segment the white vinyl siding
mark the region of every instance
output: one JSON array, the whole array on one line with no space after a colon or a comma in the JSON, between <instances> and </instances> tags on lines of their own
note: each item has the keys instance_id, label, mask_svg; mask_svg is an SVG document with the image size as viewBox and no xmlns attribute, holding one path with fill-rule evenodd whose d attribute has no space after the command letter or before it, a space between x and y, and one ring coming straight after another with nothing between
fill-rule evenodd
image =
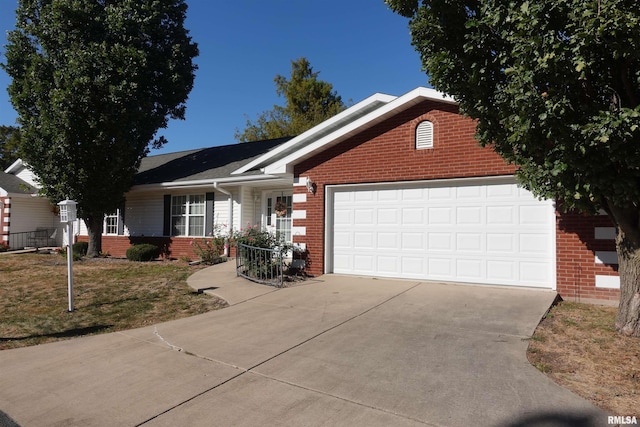
<instances>
[{"instance_id":1,"label":"white vinyl siding","mask_svg":"<svg viewBox=\"0 0 640 427\"><path fill-rule=\"evenodd\" d=\"M163 236L164 201L162 193L148 193L144 194L138 193L127 195L125 211L125 235L138 236Z\"/></svg>"}]
</instances>

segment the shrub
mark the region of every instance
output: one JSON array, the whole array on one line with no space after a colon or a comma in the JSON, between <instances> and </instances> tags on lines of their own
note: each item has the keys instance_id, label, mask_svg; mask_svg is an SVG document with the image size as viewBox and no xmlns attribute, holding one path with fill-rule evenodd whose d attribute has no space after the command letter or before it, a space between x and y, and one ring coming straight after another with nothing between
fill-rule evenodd
<instances>
[{"instance_id":1,"label":"shrub","mask_svg":"<svg viewBox=\"0 0 640 427\"><path fill-rule=\"evenodd\" d=\"M191 243L193 250L201 259L204 264L210 264L212 265L221 262L223 257L225 241L224 237L215 237L208 239L201 239L201 241L192 241Z\"/></svg>"},{"instance_id":2,"label":"shrub","mask_svg":"<svg viewBox=\"0 0 640 427\"><path fill-rule=\"evenodd\" d=\"M9 250L9 246L8 243L4 242L0 242L0 252L5 252Z\"/></svg>"},{"instance_id":3,"label":"shrub","mask_svg":"<svg viewBox=\"0 0 640 427\"><path fill-rule=\"evenodd\" d=\"M76 253L80 255L80 256L84 256L87 254L88 248L88 242L77 242L72 245L74 255Z\"/></svg>"},{"instance_id":4,"label":"shrub","mask_svg":"<svg viewBox=\"0 0 640 427\"><path fill-rule=\"evenodd\" d=\"M152 244L147 244L143 243L132 246L126 250L126 258L131 261L135 261L142 262L150 261L159 257L160 255L160 248Z\"/></svg>"},{"instance_id":5,"label":"shrub","mask_svg":"<svg viewBox=\"0 0 640 427\"><path fill-rule=\"evenodd\" d=\"M72 256L73 261L79 261L82 259L83 255L82 255L74 250L73 249ZM66 259L67 257L67 251L66 246L65 248L61 248L58 252L62 257Z\"/></svg>"}]
</instances>

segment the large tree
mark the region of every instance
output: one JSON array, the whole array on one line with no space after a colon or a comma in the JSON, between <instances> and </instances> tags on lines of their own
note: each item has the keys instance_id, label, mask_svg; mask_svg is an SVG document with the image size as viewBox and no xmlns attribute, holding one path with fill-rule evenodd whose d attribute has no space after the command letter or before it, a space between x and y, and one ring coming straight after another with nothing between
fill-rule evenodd
<instances>
[{"instance_id":1,"label":"large tree","mask_svg":"<svg viewBox=\"0 0 640 427\"><path fill-rule=\"evenodd\" d=\"M39 178L44 193L53 201L69 198L79 202L79 212L89 230L89 255L96 255L101 249L101 235L104 214L114 212L123 202L124 193L130 188L135 172L150 146L157 148L166 142L163 137L156 138L157 129L166 127L169 118L184 119L185 103L193 84L196 66L192 62L199 52L184 26L187 8L185 0L19 0L16 28L9 32L4 68L12 79L9 89L11 101L19 116L22 132L22 154Z\"/></svg>"},{"instance_id":2,"label":"large tree","mask_svg":"<svg viewBox=\"0 0 640 427\"><path fill-rule=\"evenodd\" d=\"M603 209L609 214L617 229L616 241L621 282L621 297L616 323L618 331L627 335L640 336L640 8L636 0L538 0L534 1L462 0L385 0L394 11L408 18L412 41L435 88L455 97L463 113L477 121L477 138L482 145L491 146L504 158L517 166L517 177L524 186L540 197L557 199L562 208L590 213Z\"/></svg>"},{"instance_id":3,"label":"large tree","mask_svg":"<svg viewBox=\"0 0 640 427\"><path fill-rule=\"evenodd\" d=\"M0 125L0 171L4 170L17 160L21 156L19 155L20 139L20 129L17 127Z\"/></svg>"},{"instance_id":4,"label":"large tree","mask_svg":"<svg viewBox=\"0 0 640 427\"><path fill-rule=\"evenodd\" d=\"M274 105L273 109L262 113L258 116L255 122L247 119L246 128L241 132L236 129L235 138L240 142L247 142L289 136L295 136L328 119L346 108L341 98L333 89L332 84L318 79L319 72L314 72L308 60L304 57L291 62L291 75L290 79L278 74L274 79L277 95L285 98L285 106Z\"/></svg>"}]
</instances>

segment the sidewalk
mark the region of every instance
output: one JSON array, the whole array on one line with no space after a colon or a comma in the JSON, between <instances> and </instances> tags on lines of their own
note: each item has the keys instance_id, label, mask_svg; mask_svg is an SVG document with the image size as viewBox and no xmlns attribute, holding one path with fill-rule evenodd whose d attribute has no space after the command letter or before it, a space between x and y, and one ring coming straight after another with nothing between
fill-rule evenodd
<instances>
[{"instance_id":1,"label":"sidewalk","mask_svg":"<svg viewBox=\"0 0 640 427\"><path fill-rule=\"evenodd\" d=\"M226 262L202 269L190 276L187 280L188 285L197 291L215 296L224 300L231 306L278 290L277 288L252 282L236 275L236 263L235 259L229 258Z\"/></svg>"}]
</instances>

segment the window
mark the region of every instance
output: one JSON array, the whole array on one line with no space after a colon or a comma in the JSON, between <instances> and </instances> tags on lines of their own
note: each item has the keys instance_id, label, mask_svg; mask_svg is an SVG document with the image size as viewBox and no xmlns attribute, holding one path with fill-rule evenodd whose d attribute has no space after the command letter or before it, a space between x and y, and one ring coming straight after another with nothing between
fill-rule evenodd
<instances>
[{"instance_id":1,"label":"window","mask_svg":"<svg viewBox=\"0 0 640 427\"><path fill-rule=\"evenodd\" d=\"M268 228L275 232L277 238L282 238L287 242L292 242L292 195L286 195L282 194L278 196L273 195L267 198L266 203L266 224Z\"/></svg>"},{"instance_id":2,"label":"window","mask_svg":"<svg viewBox=\"0 0 640 427\"><path fill-rule=\"evenodd\" d=\"M416 128L416 149L428 149L433 148L433 123L429 121L422 121Z\"/></svg>"},{"instance_id":3,"label":"window","mask_svg":"<svg viewBox=\"0 0 640 427\"><path fill-rule=\"evenodd\" d=\"M104 223L104 234L113 235L117 235L118 233L119 211L105 216Z\"/></svg>"},{"instance_id":4,"label":"window","mask_svg":"<svg viewBox=\"0 0 640 427\"><path fill-rule=\"evenodd\" d=\"M204 228L205 224L205 194L200 195L193 195L173 196L171 207L171 223L173 236L204 236L205 232Z\"/></svg>"}]
</instances>

